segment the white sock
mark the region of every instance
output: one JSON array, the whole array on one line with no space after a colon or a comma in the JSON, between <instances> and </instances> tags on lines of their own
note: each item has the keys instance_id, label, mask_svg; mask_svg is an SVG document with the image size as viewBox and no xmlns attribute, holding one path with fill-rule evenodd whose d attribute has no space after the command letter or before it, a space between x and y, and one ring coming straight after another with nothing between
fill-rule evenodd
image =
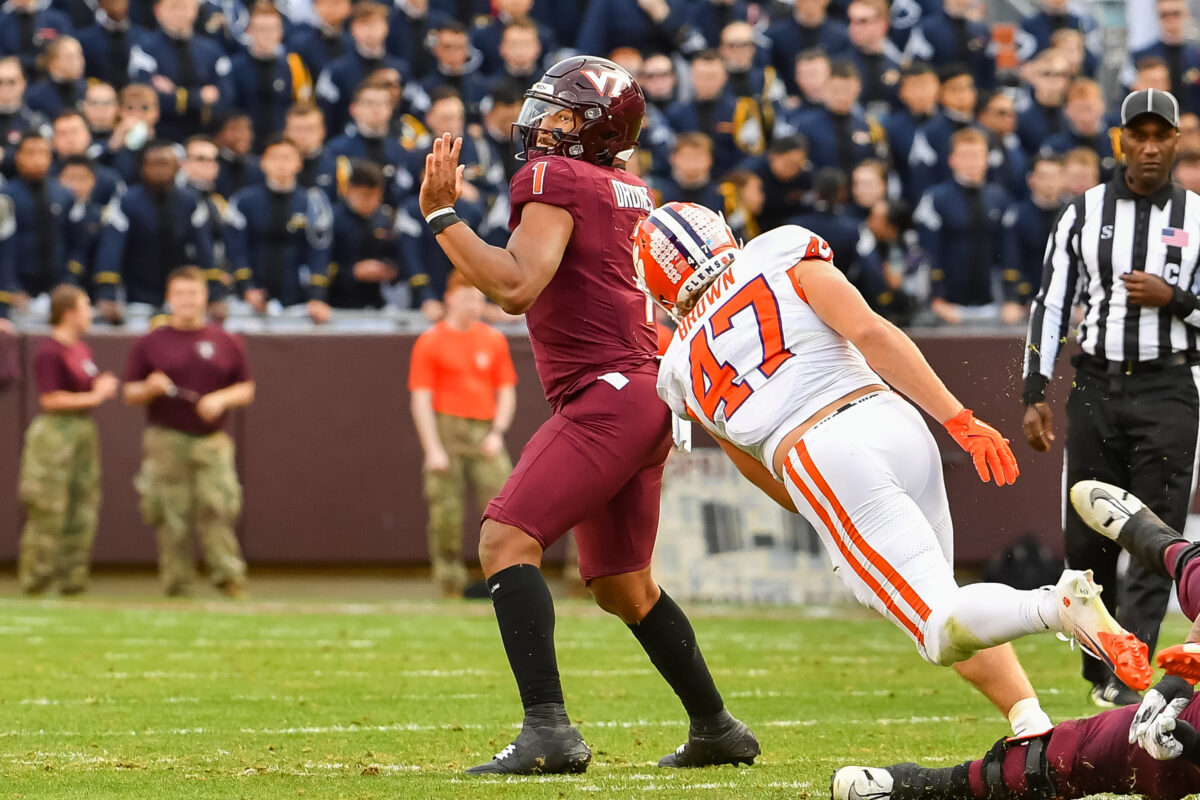
<instances>
[{"instance_id":1,"label":"white sock","mask_svg":"<svg viewBox=\"0 0 1200 800\"><path fill-rule=\"evenodd\" d=\"M1012 641L1023 636L1058 629L1058 620L1053 594L1045 589L1019 590L999 583L977 583L961 587L954 593L948 618L952 622L951 629L963 629L976 642L975 649L981 649ZM961 638L951 635L952 642L960 646L967 641L954 641ZM1046 607L1052 612L1047 620Z\"/></svg>"},{"instance_id":2,"label":"white sock","mask_svg":"<svg viewBox=\"0 0 1200 800\"><path fill-rule=\"evenodd\" d=\"M1014 704L1007 714L1015 737L1024 737L1043 733L1053 727L1053 723L1041 707L1037 697L1027 697Z\"/></svg>"}]
</instances>

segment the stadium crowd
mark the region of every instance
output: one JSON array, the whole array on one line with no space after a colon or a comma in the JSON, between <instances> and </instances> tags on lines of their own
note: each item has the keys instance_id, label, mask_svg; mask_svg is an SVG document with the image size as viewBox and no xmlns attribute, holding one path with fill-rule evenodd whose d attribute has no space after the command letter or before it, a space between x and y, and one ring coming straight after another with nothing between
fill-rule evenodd
<instances>
[{"instance_id":1,"label":"stadium crowd","mask_svg":"<svg viewBox=\"0 0 1200 800\"><path fill-rule=\"evenodd\" d=\"M51 288L66 281L86 288L102 318L118 323L130 307L161 308L169 271L197 264L208 277L214 318L240 308L270 314L293 312L324 323L335 309L412 308L439 319L449 265L416 208L416 191L431 140L445 132L464 137L465 190L457 212L491 242L507 239L507 182L518 166L509 136L527 88L553 60L569 50L608 55L638 78L649 101L640 154L628 167L650 181L661 202L687 199L722 210L743 239L790 221L818 230L833 246L837 262L874 306L899 322L1021 321L1040 281L1042 248L1060 203L1112 174L1117 158L1115 111L1100 89L1096 23L1065 0L1040 0L1041 11L1021 21L1011 46L992 30L985 0L595 0L570 4L537 0L326 0L242 3L238 0L8 0L0 14L0 328L15 311L44 322ZM1185 0L1130 3L1130 14L1156 15L1161 39L1131 54L1126 76L1132 87L1173 90L1183 112L1178 180L1200 189L1200 55Z\"/></svg>"}]
</instances>

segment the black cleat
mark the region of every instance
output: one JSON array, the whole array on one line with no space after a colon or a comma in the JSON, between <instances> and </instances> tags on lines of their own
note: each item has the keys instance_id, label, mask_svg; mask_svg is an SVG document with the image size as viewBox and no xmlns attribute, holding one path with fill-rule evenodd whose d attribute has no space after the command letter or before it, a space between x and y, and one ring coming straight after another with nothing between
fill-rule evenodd
<instances>
[{"instance_id":1,"label":"black cleat","mask_svg":"<svg viewBox=\"0 0 1200 800\"><path fill-rule=\"evenodd\" d=\"M664 756L659 762L659 767L688 768L731 764L736 765L742 764L752 765L761 751L756 738L746 725L734 717L726 710L722 710L717 716L701 722L693 721L690 726L688 741L677 748L675 752Z\"/></svg>"},{"instance_id":2,"label":"black cleat","mask_svg":"<svg viewBox=\"0 0 1200 800\"><path fill-rule=\"evenodd\" d=\"M570 724L561 706L557 706L556 712L551 720L540 714L528 714L516 739L502 750L490 761L465 770L467 775L490 775L575 774L585 772L591 758L591 752L578 730Z\"/></svg>"},{"instance_id":3,"label":"black cleat","mask_svg":"<svg viewBox=\"0 0 1200 800\"><path fill-rule=\"evenodd\" d=\"M1089 694L1090 698L1094 705L1103 708L1113 708L1124 706L1141 704L1143 698L1139 693L1126 685L1115 677L1110 677L1106 681L1094 684Z\"/></svg>"}]
</instances>

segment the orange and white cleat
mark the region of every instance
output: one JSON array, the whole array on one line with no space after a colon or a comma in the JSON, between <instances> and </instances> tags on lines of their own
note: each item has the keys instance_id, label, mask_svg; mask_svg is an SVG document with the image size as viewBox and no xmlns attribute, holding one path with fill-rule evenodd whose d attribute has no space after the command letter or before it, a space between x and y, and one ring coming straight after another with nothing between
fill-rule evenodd
<instances>
[{"instance_id":1,"label":"orange and white cleat","mask_svg":"<svg viewBox=\"0 0 1200 800\"><path fill-rule=\"evenodd\" d=\"M1123 628L1108 612L1100 597L1102 587L1094 582L1092 571L1065 570L1054 588L1060 621L1064 634L1078 642L1084 650L1110 667L1122 682L1140 692L1150 686L1152 670L1149 664L1147 645Z\"/></svg>"},{"instance_id":2,"label":"orange and white cleat","mask_svg":"<svg viewBox=\"0 0 1200 800\"><path fill-rule=\"evenodd\" d=\"M1163 649L1157 655L1156 659L1157 663L1167 674L1181 677L1194 685L1200 682L1200 643L1184 643Z\"/></svg>"}]
</instances>

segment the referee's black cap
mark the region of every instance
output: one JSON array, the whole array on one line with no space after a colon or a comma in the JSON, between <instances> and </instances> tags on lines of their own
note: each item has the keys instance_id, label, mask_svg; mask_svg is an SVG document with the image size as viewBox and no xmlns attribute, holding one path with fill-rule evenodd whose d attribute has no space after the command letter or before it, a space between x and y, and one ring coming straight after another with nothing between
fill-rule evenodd
<instances>
[{"instance_id":1,"label":"referee's black cap","mask_svg":"<svg viewBox=\"0 0 1200 800\"><path fill-rule=\"evenodd\" d=\"M1169 92L1152 89L1145 89L1130 93L1123 102L1121 108L1121 116L1122 126L1127 126L1137 117L1147 114L1156 116L1178 130L1180 124L1179 117L1179 106L1175 97Z\"/></svg>"}]
</instances>

